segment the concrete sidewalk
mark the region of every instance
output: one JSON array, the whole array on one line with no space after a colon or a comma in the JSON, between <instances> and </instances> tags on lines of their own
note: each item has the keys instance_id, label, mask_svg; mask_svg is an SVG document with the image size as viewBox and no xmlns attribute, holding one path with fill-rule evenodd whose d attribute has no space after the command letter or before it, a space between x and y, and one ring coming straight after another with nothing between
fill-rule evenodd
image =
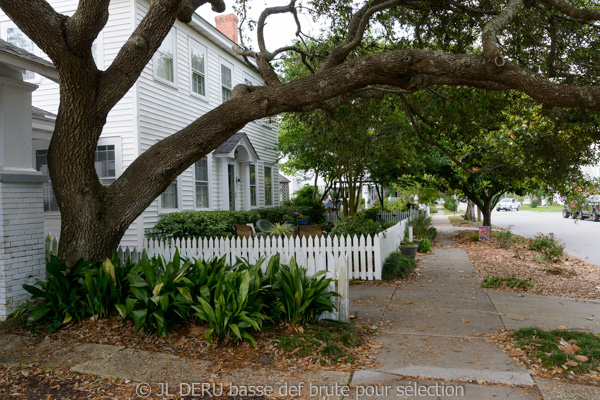
<instances>
[{"instance_id":1,"label":"concrete sidewalk","mask_svg":"<svg viewBox=\"0 0 600 400\"><path fill-rule=\"evenodd\" d=\"M480 287L481 281L464 250L454 247L449 234L455 230L444 215L433 217L433 224L440 231L442 248L436 248L433 254L421 258L423 272L417 281L402 288L357 286L351 288L351 311L370 323L381 325L383 350L379 352L377 360L383 365L374 371L360 371L354 374L353 382L358 386L373 385L383 382L395 382L390 386L403 388L410 384L427 386L445 384L447 390L425 398L438 399L462 398L471 399L600 399L600 391L593 389L583 397L552 397L549 391L543 398L538 389L544 391L553 384L544 381L537 385L528 372L489 340L489 335L501 329L540 325L551 329L563 326L600 332L599 322L589 319L598 309L598 302L577 302L567 299L499 292L487 292ZM380 399L405 398L396 393L381 394ZM462 386L465 392L463 397L457 395L457 385ZM452 380L468 381L460 384Z\"/></svg>"}]
</instances>

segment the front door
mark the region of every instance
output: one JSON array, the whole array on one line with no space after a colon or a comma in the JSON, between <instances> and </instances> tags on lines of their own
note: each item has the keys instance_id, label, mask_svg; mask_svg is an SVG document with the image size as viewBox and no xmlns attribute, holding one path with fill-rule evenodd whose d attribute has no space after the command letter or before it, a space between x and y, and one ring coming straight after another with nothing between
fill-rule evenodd
<instances>
[{"instance_id":1,"label":"front door","mask_svg":"<svg viewBox=\"0 0 600 400\"><path fill-rule=\"evenodd\" d=\"M231 210L235 210L235 174L234 165L229 164L228 166L229 198L229 209Z\"/></svg>"}]
</instances>

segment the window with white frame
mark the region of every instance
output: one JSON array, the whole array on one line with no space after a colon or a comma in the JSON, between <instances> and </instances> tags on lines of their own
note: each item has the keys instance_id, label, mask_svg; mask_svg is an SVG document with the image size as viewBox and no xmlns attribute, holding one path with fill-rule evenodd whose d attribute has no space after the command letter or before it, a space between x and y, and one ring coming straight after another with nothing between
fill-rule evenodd
<instances>
[{"instance_id":1,"label":"window with white frame","mask_svg":"<svg viewBox=\"0 0 600 400\"><path fill-rule=\"evenodd\" d=\"M104 185L111 185L116 179L116 152L115 145L98 145L96 149L94 162L97 175L100 181Z\"/></svg>"},{"instance_id":2,"label":"window with white frame","mask_svg":"<svg viewBox=\"0 0 600 400\"><path fill-rule=\"evenodd\" d=\"M191 77L191 88L192 92L201 96L206 96L206 48L190 38L190 55Z\"/></svg>"},{"instance_id":3,"label":"window with white frame","mask_svg":"<svg viewBox=\"0 0 600 400\"><path fill-rule=\"evenodd\" d=\"M155 55L154 62L154 72L156 78L172 83L175 83L175 75L176 61L175 57L176 41L175 43L176 35L176 30L171 30L162 43Z\"/></svg>"},{"instance_id":4,"label":"window with white frame","mask_svg":"<svg viewBox=\"0 0 600 400\"><path fill-rule=\"evenodd\" d=\"M162 209L178 209L178 181L176 178L167 188L161 195L160 200L160 205Z\"/></svg>"},{"instance_id":5,"label":"window with white frame","mask_svg":"<svg viewBox=\"0 0 600 400\"><path fill-rule=\"evenodd\" d=\"M249 177L250 199L250 204L253 208L257 206L257 195L256 174L256 167L254 164L250 164L249 167Z\"/></svg>"},{"instance_id":6,"label":"window with white frame","mask_svg":"<svg viewBox=\"0 0 600 400\"><path fill-rule=\"evenodd\" d=\"M231 96L233 81L233 66L225 61L221 61L221 76L222 98L223 103L230 100Z\"/></svg>"},{"instance_id":7,"label":"window with white frame","mask_svg":"<svg viewBox=\"0 0 600 400\"><path fill-rule=\"evenodd\" d=\"M57 201L53 189L52 183L49 176L49 172L47 162L47 150L36 150L35 156L36 170L41 171L43 175L47 177L47 181L43 183L44 211L59 211Z\"/></svg>"},{"instance_id":8,"label":"window with white frame","mask_svg":"<svg viewBox=\"0 0 600 400\"><path fill-rule=\"evenodd\" d=\"M6 31L6 41L9 43L33 54L34 52L34 42L28 37L17 27L9 27ZM30 80L35 78L35 73L31 71L27 70L23 75L23 79L27 79Z\"/></svg>"},{"instance_id":9,"label":"window with white frame","mask_svg":"<svg viewBox=\"0 0 600 400\"><path fill-rule=\"evenodd\" d=\"M265 206L272 206L273 204L273 195L272 172L272 168L270 167L265 166L264 169L264 184L265 202Z\"/></svg>"},{"instance_id":10,"label":"window with white frame","mask_svg":"<svg viewBox=\"0 0 600 400\"><path fill-rule=\"evenodd\" d=\"M205 157L195 163L195 184L196 204L196 208L209 208L209 176L208 157Z\"/></svg>"}]
</instances>

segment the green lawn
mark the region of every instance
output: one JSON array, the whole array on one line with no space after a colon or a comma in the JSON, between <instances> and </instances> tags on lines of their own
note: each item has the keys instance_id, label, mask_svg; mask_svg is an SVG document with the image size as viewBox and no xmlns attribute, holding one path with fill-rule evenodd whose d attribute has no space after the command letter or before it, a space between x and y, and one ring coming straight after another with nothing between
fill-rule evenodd
<instances>
[{"instance_id":1,"label":"green lawn","mask_svg":"<svg viewBox=\"0 0 600 400\"><path fill-rule=\"evenodd\" d=\"M548 206L549 207L544 206L540 206L533 208L529 206L531 205L521 205L521 210L531 211L540 212L562 212L563 208L563 206L556 205Z\"/></svg>"}]
</instances>

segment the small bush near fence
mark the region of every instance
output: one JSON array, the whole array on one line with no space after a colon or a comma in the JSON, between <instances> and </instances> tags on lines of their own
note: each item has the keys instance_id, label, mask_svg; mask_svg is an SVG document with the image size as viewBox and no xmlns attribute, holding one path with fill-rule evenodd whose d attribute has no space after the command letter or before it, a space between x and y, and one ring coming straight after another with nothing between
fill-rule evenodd
<instances>
[{"instance_id":1,"label":"small bush near fence","mask_svg":"<svg viewBox=\"0 0 600 400\"><path fill-rule=\"evenodd\" d=\"M427 238L423 238L419 246L417 251L420 253L427 253L431 251L432 245L431 241Z\"/></svg>"},{"instance_id":2,"label":"small bush near fence","mask_svg":"<svg viewBox=\"0 0 600 400\"><path fill-rule=\"evenodd\" d=\"M416 267L416 261L403 256L400 252L393 252L386 260L383 266L382 275L382 279L386 280L390 280L409 277L408 276L412 273Z\"/></svg>"},{"instance_id":3,"label":"small bush near fence","mask_svg":"<svg viewBox=\"0 0 600 400\"><path fill-rule=\"evenodd\" d=\"M316 204L304 206L297 206L292 204L276 207L251 211L190 211L176 212L161 216L158 222L153 228L146 230L146 236L152 239L188 238L195 237L205 238L212 237L227 237L235 235L233 224L240 224L255 223L260 219L266 219L274 224L282 222L285 215L292 216L301 214L309 218L310 224L320 224L324 222L324 206L318 202L320 206Z\"/></svg>"},{"instance_id":4,"label":"small bush near fence","mask_svg":"<svg viewBox=\"0 0 600 400\"><path fill-rule=\"evenodd\" d=\"M335 310L332 298L338 294L328 290L332 280L319 274L307 278L304 270L291 261L289 266L280 265L278 256L271 257L264 274L262 270L263 258L253 265L239 260L234 266L225 265L225 257L208 261L180 259L178 252L168 264L160 257L149 258L143 253L141 261L123 263L116 257L103 263L81 261L69 270L56 256L51 256L46 268L50 277L46 280L38 280L34 286L24 285L25 289L32 294L32 301L19 307L14 316L24 316L32 328L46 327L50 333L72 321L76 322L96 315L100 318L118 314L125 319L133 320L136 330L143 329L163 335L183 324L194 323L205 323L210 327L206 332L206 339L228 340L232 342L245 339L254 344L253 333L270 326L280 318L297 324L313 323L320 312Z\"/></svg>"},{"instance_id":5,"label":"small bush near fence","mask_svg":"<svg viewBox=\"0 0 600 400\"><path fill-rule=\"evenodd\" d=\"M331 235L336 236L375 235L385 230L385 228L380 224L371 219L367 218L363 212L354 216L346 218L338 222L331 231Z\"/></svg>"},{"instance_id":6,"label":"small bush near fence","mask_svg":"<svg viewBox=\"0 0 600 400\"><path fill-rule=\"evenodd\" d=\"M494 232L492 235L497 241L499 245L503 248L507 249L511 248L515 239L513 232L511 231L509 226L508 230Z\"/></svg>"}]
</instances>

